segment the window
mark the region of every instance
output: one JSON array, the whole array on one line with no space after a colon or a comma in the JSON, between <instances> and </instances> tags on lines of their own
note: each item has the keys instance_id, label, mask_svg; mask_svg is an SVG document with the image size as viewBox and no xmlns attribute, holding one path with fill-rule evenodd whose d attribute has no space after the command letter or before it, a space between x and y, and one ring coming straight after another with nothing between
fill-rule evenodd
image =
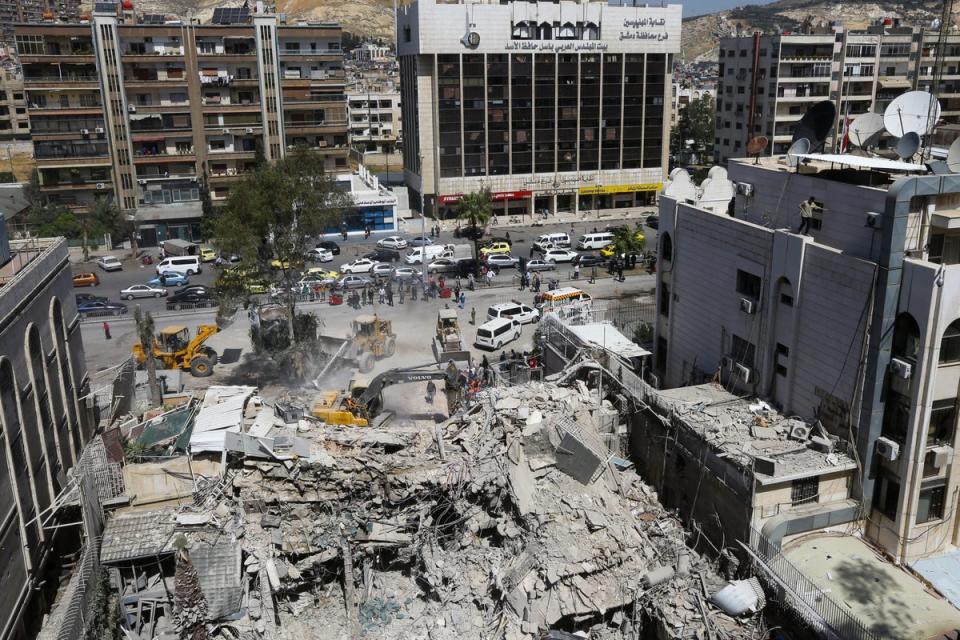
<instances>
[{"instance_id":1,"label":"window","mask_svg":"<svg viewBox=\"0 0 960 640\"><path fill-rule=\"evenodd\" d=\"M919 352L920 346L920 341L919 328L915 320L907 313L902 313L897 318L895 323L892 350L892 356L914 361Z\"/></svg>"},{"instance_id":2,"label":"window","mask_svg":"<svg viewBox=\"0 0 960 640\"><path fill-rule=\"evenodd\" d=\"M737 272L736 291L741 294L757 301L760 297L762 286L762 280L760 277L742 270L738 269Z\"/></svg>"},{"instance_id":3,"label":"window","mask_svg":"<svg viewBox=\"0 0 960 640\"><path fill-rule=\"evenodd\" d=\"M888 388L885 403L881 435L902 444L905 442L908 429L910 412L910 398Z\"/></svg>"},{"instance_id":4,"label":"window","mask_svg":"<svg viewBox=\"0 0 960 640\"><path fill-rule=\"evenodd\" d=\"M662 337L658 337L656 351L656 368L660 375L664 375L666 367L668 343L666 339Z\"/></svg>"},{"instance_id":5,"label":"window","mask_svg":"<svg viewBox=\"0 0 960 640\"><path fill-rule=\"evenodd\" d=\"M945 493L946 486L942 485L926 488L922 488L919 495L916 524L920 524L942 519L944 515Z\"/></svg>"},{"instance_id":6,"label":"window","mask_svg":"<svg viewBox=\"0 0 960 640\"><path fill-rule=\"evenodd\" d=\"M797 506L810 503L817 502L819 490L819 476L812 477L793 480L791 484L791 502L792 506Z\"/></svg>"},{"instance_id":7,"label":"window","mask_svg":"<svg viewBox=\"0 0 960 640\"><path fill-rule=\"evenodd\" d=\"M939 359L939 364L950 364L960 361L960 319L950 324L945 331L941 340Z\"/></svg>"},{"instance_id":8,"label":"window","mask_svg":"<svg viewBox=\"0 0 960 640\"><path fill-rule=\"evenodd\" d=\"M794 298L790 295L786 293L780 293L780 303L786 306L792 307L794 303Z\"/></svg>"},{"instance_id":9,"label":"window","mask_svg":"<svg viewBox=\"0 0 960 640\"><path fill-rule=\"evenodd\" d=\"M927 447L945 444L952 444L956 420L956 398L943 400L934 401L932 406L930 420L927 433Z\"/></svg>"},{"instance_id":10,"label":"window","mask_svg":"<svg viewBox=\"0 0 960 640\"><path fill-rule=\"evenodd\" d=\"M883 474L879 478L875 488L873 499L873 506L881 513L892 519L896 520L897 510L899 499L900 485L898 479L888 474Z\"/></svg>"},{"instance_id":11,"label":"window","mask_svg":"<svg viewBox=\"0 0 960 640\"><path fill-rule=\"evenodd\" d=\"M751 343L733 334L731 346L732 350L730 355L735 362L749 368L753 368L755 360L755 346Z\"/></svg>"},{"instance_id":12,"label":"window","mask_svg":"<svg viewBox=\"0 0 960 640\"><path fill-rule=\"evenodd\" d=\"M670 301L670 294L669 287L665 284L661 282L659 294L660 314L665 317L669 317Z\"/></svg>"},{"instance_id":13,"label":"window","mask_svg":"<svg viewBox=\"0 0 960 640\"><path fill-rule=\"evenodd\" d=\"M663 234L661 242L660 258L664 261L668 262L672 260L672 241L669 234Z\"/></svg>"}]
</instances>

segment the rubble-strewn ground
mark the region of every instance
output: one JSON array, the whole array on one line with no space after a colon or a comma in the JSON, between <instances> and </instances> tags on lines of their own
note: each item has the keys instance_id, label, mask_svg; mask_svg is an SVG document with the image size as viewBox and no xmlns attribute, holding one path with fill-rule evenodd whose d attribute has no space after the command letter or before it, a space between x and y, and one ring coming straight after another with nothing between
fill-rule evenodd
<instances>
[{"instance_id":1,"label":"rubble-strewn ground","mask_svg":"<svg viewBox=\"0 0 960 640\"><path fill-rule=\"evenodd\" d=\"M590 631L589 638L638 637L671 637L752 637L759 620L734 621L707 603L708 596L726 584L708 561L686 547L686 535L678 520L659 505L656 494L631 471L612 466L603 441L617 432L617 412L579 381L569 388L548 383L493 389L466 413L442 423L394 419L378 430L327 426L312 422L273 427L270 435L294 434L313 443L310 459L288 460L249 457L231 463L232 483L221 501L202 508L219 525L190 533L192 550L238 538L243 550L243 571L249 581L241 617L220 631L221 637L308 638L536 638L550 629ZM406 385L407 394L423 394L421 386Z\"/></svg>"}]
</instances>

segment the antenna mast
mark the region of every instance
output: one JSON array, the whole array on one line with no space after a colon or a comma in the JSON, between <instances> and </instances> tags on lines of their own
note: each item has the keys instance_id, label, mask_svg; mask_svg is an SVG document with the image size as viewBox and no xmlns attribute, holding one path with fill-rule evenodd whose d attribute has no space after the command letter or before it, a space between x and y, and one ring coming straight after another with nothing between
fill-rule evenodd
<instances>
[{"instance_id":1,"label":"antenna mast","mask_svg":"<svg viewBox=\"0 0 960 640\"><path fill-rule=\"evenodd\" d=\"M948 31L952 25L952 17L954 0L944 0L943 10L939 28L934 61L932 84L930 91L932 97L928 109L928 120L932 129L935 123L929 122L934 114L940 91L940 85L942 78ZM932 140L933 130L924 138L924 148L920 158L925 158L932 149ZM923 41L920 42L921 49L920 54L922 58Z\"/></svg>"}]
</instances>

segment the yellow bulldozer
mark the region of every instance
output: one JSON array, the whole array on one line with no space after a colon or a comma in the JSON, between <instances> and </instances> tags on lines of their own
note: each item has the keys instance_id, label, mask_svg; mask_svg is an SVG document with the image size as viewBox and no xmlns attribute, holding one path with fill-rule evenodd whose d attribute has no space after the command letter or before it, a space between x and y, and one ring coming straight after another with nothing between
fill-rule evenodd
<instances>
[{"instance_id":1,"label":"yellow bulldozer","mask_svg":"<svg viewBox=\"0 0 960 640\"><path fill-rule=\"evenodd\" d=\"M214 366L218 363L218 356L215 350L204 344L207 339L219 332L218 325L198 325L196 335L191 338L189 328L181 325L173 325L162 328L153 341L152 356L155 360L158 368L188 370L196 377L206 377L212 375ZM133 345L133 354L138 364L145 364L147 356L140 342Z\"/></svg>"}]
</instances>

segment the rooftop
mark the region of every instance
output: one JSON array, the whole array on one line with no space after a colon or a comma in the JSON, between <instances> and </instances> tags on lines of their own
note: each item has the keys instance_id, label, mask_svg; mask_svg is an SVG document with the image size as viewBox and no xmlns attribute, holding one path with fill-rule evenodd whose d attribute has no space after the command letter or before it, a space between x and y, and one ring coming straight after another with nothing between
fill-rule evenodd
<instances>
[{"instance_id":1,"label":"rooftop","mask_svg":"<svg viewBox=\"0 0 960 640\"><path fill-rule=\"evenodd\" d=\"M818 432L814 425L797 418L783 416L761 400L738 397L717 384L709 383L701 385L677 388L658 392L650 400L690 429L728 461L753 475L760 484L769 484L856 468L855 461L837 446L830 454L812 448L810 437Z\"/></svg>"},{"instance_id":2,"label":"rooftop","mask_svg":"<svg viewBox=\"0 0 960 640\"><path fill-rule=\"evenodd\" d=\"M730 158L729 163L754 166L773 171L785 173L795 173L885 191L895 180L908 175L925 175L931 172L923 165L853 154L805 154L799 167L790 167L787 155L781 155L741 158ZM917 168L908 172L909 167Z\"/></svg>"},{"instance_id":3,"label":"rooftop","mask_svg":"<svg viewBox=\"0 0 960 640\"><path fill-rule=\"evenodd\" d=\"M34 267L41 268L41 262L57 262L55 254L62 251L64 260L66 258L67 250L65 238L34 238L23 240L10 240L10 247L11 259L0 266L0 296L13 290L13 286L18 280L23 281Z\"/></svg>"}]
</instances>

